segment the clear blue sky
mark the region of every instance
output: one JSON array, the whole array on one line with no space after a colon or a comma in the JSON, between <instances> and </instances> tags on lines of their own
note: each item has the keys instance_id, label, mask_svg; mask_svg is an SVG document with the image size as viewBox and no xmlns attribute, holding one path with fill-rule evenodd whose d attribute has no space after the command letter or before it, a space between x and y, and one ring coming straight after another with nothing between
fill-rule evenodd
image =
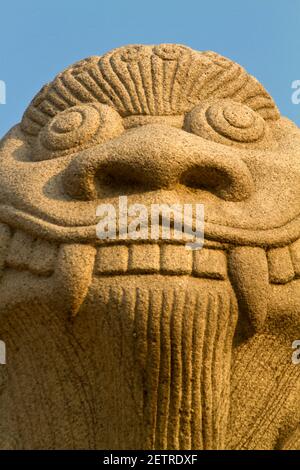
<instances>
[{"instance_id":1,"label":"clear blue sky","mask_svg":"<svg viewBox=\"0 0 300 470\"><path fill-rule=\"evenodd\" d=\"M275 99L282 113L300 124L300 106L291 103L291 82L300 78L300 0L166 0L48 0L10 0L1 3L0 49L1 53L0 79L7 83L7 105L0 105L0 137L13 125L19 121L25 108L35 93L58 72L79 59L92 55L99 55L112 48L126 44L139 43L150 44L164 42L182 43L199 50L214 50L238 62L262 82Z\"/></svg>"}]
</instances>

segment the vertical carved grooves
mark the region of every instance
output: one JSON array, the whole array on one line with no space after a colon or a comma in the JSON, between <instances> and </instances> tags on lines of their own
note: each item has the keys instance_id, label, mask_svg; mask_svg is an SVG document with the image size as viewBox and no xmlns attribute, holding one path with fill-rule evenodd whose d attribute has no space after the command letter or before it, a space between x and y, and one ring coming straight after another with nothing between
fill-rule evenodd
<instances>
[{"instance_id":1,"label":"vertical carved grooves","mask_svg":"<svg viewBox=\"0 0 300 470\"><path fill-rule=\"evenodd\" d=\"M0 411L0 448L46 449L77 448L86 447L90 449L96 449L94 400L92 396L91 378L86 367L86 362L77 352L78 344L72 334L67 331L63 317L58 312L54 312L44 305L32 304L26 308L21 305L7 316L7 320L1 330L1 337L5 339L9 353L9 361L7 365L7 387L5 391L5 396L1 396ZM36 321L32 321L32 314L34 310ZM15 444L6 441L16 440Z\"/></svg>"},{"instance_id":2,"label":"vertical carved grooves","mask_svg":"<svg viewBox=\"0 0 300 470\"><path fill-rule=\"evenodd\" d=\"M126 93L124 95L124 91L127 91L126 87L120 82L118 77L115 72L111 67L109 59L107 56L104 56L102 61L99 61L99 70L101 77L103 81L111 90L112 95L114 98L114 103L118 102L121 104L120 109L121 114L123 110L127 109L128 104L131 110L131 103L131 99L127 100Z\"/></svg>"},{"instance_id":3,"label":"vertical carved grooves","mask_svg":"<svg viewBox=\"0 0 300 470\"><path fill-rule=\"evenodd\" d=\"M164 308L162 309L162 313L160 321L161 323L161 338L160 345L161 355L159 375L159 386L157 396L157 406L156 411L157 419L155 432L156 436L156 442L153 443L156 448L166 449L168 443L167 439L168 433L168 423L170 411L171 392L170 385L170 372L172 355L171 332L170 318L173 318L173 310L175 301L175 296L173 292L169 296L164 293L163 296L163 302Z\"/></svg>"},{"instance_id":4,"label":"vertical carved grooves","mask_svg":"<svg viewBox=\"0 0 300 470\"><path fill-rule=\"evenodd\" d=\"M182 407L181 409L182 392L183 394L182 385L183 374L182 339L183 316L184 310L183 296L175 293L172 311L172 315L170 319L171 360L169 372L170 377L169 381L170 393L169 414L167 436L167 448L174 449L179 449L179 439L181 415ZM158 434L157 439L161 438ZM163 387L164 387L164 384L159 384Z\"/></svg>"},{"instance_id":5,"label":"vertical carved grooves","mask_svg":"<svg viewBox=\"0 0 300 470\"><path fill-rule=\"evenodd\" d=\"M205 84L204 90L199 92L201 98L207 98L211 95L217 98L225 98L229 96L235 96L235 93L242 85L244 83L247 76L245 71L237 64L232 64L231 66L225 69L218 70Z\"/></svg>"},{"instance_id":6,"label":"vertical carved grooves","mask_svg":"<svg viewBox=\"0 0 300 470\"><path fill-rule=\"evenodd\" d=\"M98 87L94 78L89 71L86 71L81 74L77 76L76 75L76 80L78 80L82 86L86 87L86 88L89 92L91 96L91 97L90 101L94 101L99 102L103 101L104 97L104 96L99 87Z\"/></svg>"},{"instance_id":7,"label":"vertical carved grooves","mask_svg":"<svg viewBox=\"0 0 300 470\"><path fill-rule=\"evenodd\" d=\"M94 93L99 95L99 101L113 106L117 103L118 105L122 107L122 103L117 96L114 91L112 87L106 80L102 73L100 72L99 67L95 65L94 67L86 71L86 76L88 75L95 84ZM90 85L92 83L89 79Z\"/></svg>"},{"instance_id":8,"label":"vertical carved grooves","mask_svg":"<svg viewBox=\"0 0 300 470\"><path fill-rule=\"evenodd\" d=\"M165 61L163 64L163 87L165 106L165 113L168 114L172 114L171 103L172 88L173 88L176 72L178 68L178 62L172 61Z\"/></svg>"},{"instance_id":9,"label":"vertical carved grooves","mask_svg":"<svg viewBox=\"0 0 300 470\"><path fill-rule=\"evenodd\" d=\"M152 65L151 56L150 56L141 63L141 61L137 62L139 63L139 68L142 79L142 82L145 90L145 94L147 98L148 107L149 111L149 114L155 114L156 110L155 105L155 100L153 92L152 71Z\"/></svg>"},{"instance_id":10,"label":"vertical carved grooves","mask_svg":"<svg viewBox=\"0 0 300 470\"><path fill-rule=\"evenodd\" d=\"M149 111L146 94L146 91L143 84L142 77L140 71L139 63L133 63L130 68L129 64L126 64L126 74L132 83L134 88L134 92L137 98L137 102L139 103L139 107L141 114L149 114Z\"/></svg>"},{"instance_id":11,"label":"vertical carved grooves","mask_svg":"<svg viewBox=\"0 0 300 470\"><path fill-rule=\"evenodd\" d=\"M81 103L81 101L78 96L78 95L69 84L68 73L65 73L55 79L53 83L53 87L58 94L63 97L64 100L68 102L70 107L77 105Z\"/></svg>"},{"instance_id":12,"label":"vertical carved grooves","mask_svg":"<svg viewBox=\"0 0 300 470\"><path fill-rule=\"evenodd\" d=\"M225 446L225 437L229 404L229 387L232 339L236 323L237 309L233 295L226 286L221 289L195 289L185 292L174 289L117 289L109 295L119 304L119 320L122 325L122 364L133 361L135 370L128 371L127 379L131 382L131 393L137 393L138 388L142 388L143 394L142 403L143 438L141 445L148 449L217 449Z\"/></svg>"},{"instance_id":13,"label":"vertical carved grooves","mask_svg":"<svg viewBox=\"0 0 300 470\"><path fill-rule=\"evenodd\" d=\"M129 72L125 62L121 61L116 61L116 56L111 56L109 60L111 70L114 74L119 83L119 86L122 91L122 95L125 99L125 104L127 104L129 109L135 110L135 112L142 113L142 110L138 94L136 90L136 84Z\"/></svg>"},{"instance_id":14,"label":"vertical carved grooves","mask_svg":"<svg viewBox=\"0 0 300 470\"><path fill-rule=\"evenodd\" d=\"M87 102L92 101L94 100L94 96L90 91L85 84L81 84L77 77L78 76L74 76L70 73L65 73L65 74L61 76L61 78L64 84L75 98L78 98L80 102L84 103Z\"/></svg>"},{"instance_id":15,"label":"vertical carved grooves","mask_svg":"<svg viewBox=\"0 0 300 470\"><path fill-rule=\"evenodd\" d=\"M182 89L186 84L188 79L189 73L189 69L191 71L192 55L188 54L187 56L184 56L182 61L176 63L176 67L174 71L171 87L170 98L170 105L172 112L176 113L184 112L184 107Z\"/></svg>"}]
</instances>

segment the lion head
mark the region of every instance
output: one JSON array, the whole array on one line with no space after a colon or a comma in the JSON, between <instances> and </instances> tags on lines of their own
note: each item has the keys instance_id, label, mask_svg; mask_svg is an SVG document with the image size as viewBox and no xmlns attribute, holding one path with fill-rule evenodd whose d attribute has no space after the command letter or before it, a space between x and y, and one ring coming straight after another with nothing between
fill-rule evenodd
<instances>
[{"instance_id":1,"label":"lion head","mask_svg":"<svg viewBox=\"0 0 300 470\"><path fill-rule=\"evenodd\" d=\"M66 69L36 95L19 123L3 138L0 151L0 228L1 296L0 338L6 340L9 361L5 369L0 403L2 447L29 448L179 449L280 448L296 446L299 417L299 370L291 361L291 345L299 333L300 295L300 131L294 123L281 116L273 100L258 81L237 64L213 52L199 52L180 45L164 44L156 46L131 45L80 61ZM204 246L198 250L187 250L185 244L171 235L168 239L99 239L96 234L98 204L117 205L119 196L126 196L129 204L203 204L205 213Z\"/></svg>"}]
</instances>

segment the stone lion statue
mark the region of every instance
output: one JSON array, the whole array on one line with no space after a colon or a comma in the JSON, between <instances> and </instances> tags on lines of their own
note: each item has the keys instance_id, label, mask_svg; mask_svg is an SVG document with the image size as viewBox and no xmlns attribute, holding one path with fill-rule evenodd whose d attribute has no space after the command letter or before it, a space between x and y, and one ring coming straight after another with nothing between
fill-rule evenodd
<instances>
[{"instance_id":1,"label":"stone lion statue","mask_svg":"<svg viewBox=\"0 0 300 470\"><path fill-rule=\"evenodd\" d=\"M1 141L0 158L0 339L6 344L7 365L0 365L0 448L5 449L300 449L300 364L293 360L293 342L300 339L300 131L294 123L281 116L274 102L261 84L236 63L213 52L198 52L182 45L164 44L153 46L134 45L115 49L100 57L94 56L73 64L40 90L28 107L22 119ZM203 204L205 216L204 245L200 250L190 250L178 239L101 239L96 236L98 203L117 204L119 196L126 196L130 204Z\"/></svg>"}]
</instances>

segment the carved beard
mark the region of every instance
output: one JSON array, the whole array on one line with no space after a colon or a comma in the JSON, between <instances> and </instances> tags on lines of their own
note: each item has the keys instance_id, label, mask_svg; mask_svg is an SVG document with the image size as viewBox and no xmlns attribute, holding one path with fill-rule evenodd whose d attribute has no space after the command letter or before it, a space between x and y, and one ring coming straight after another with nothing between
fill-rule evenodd
<instances>
[{"instance_id":1,"label":"carved beard","mask_svg":"<svg viewBox=\"0 0 300 470\"><path fill-rule=\"evenodd\" d=\"M120 367L125 365L131 378L132 393L142 388L142 428L144 434L140 442L141 447L148 449L216 449L225 448L226 430L230 396L230 375L232 342L237 319L237 309L235 297L228 283L217 281L206 282L201 280L199 287L185 288L143 288L117 287L109 289L105 295L107 328L106 333L111 336L112 350L118 350L120 355ZM133 369L129 370L128 364L134 364Z\"/></svg>"},{"instance_id":2,"label":"carved beard","mask_svg":"<svg viewBox=\"0 0 300 470\"><path fill-rule=\"evenodd\" d=\"M205 248L194 252L195 260L201 255L202 263L194 263L198 276L188 275L182 268L188 252L183 248L182 258L175 244L170 252L170 266L164 265L164 271L140 273L132 263L122 275L115 272L120 269L117 247L99 248L81 244L59 246L53 273L40 268L39 275L34 274L32 266L23 264L27 245L19 233L20 249L16 249L16 237L10 246L0 288L2 306L0 337L6 342L10 368L0 368L0 448L45 448L136 449L203 449L238 448L247 446L247 433L253 430L253 399L257 403L255 379L257 370L266 378L262 382L257 420L268 403L270 379L281 409L282 394L277 392L277 373L270 378L261 364L261 336L256 351L260 354L249 358L253 373L244 378L244 349L230 377L232 345L237 320L237 298L239 302L240 320L247 317L259 326L263 322L266 300L278 316L278 286L269 285L269 279L287 283L291 278L275 277L282 258L282 248L268 249L268 259L265 250L255 247L236 247L227 253L229 277L222 272L221 261L225 255L221 250ZM290 341L283 359L283 378L296 373L285 367L290 361ZM292 314L298 294L296 290L294 299L290 289L284 313ZM229 401L233 404L230 434L227 431ZM293 336L294 322L284 328L281 320L278 327ZM236 411L246 407L247 413L243 421L236 419ZM33 250L28 262L33 263L35 250L46 253L40 242ZM300 246L297 242L284 251L287 255ZM105 265L97 263L101 259L108 263L110 271L105 273ZM154 264L154 257L148 254L142 258ZM267 420L260 432L261 437L269 425ZM48 256L38 258L45 263L49 262ZM275 445L268 440L265 448Z\"/></svg>"}]
</instances>

